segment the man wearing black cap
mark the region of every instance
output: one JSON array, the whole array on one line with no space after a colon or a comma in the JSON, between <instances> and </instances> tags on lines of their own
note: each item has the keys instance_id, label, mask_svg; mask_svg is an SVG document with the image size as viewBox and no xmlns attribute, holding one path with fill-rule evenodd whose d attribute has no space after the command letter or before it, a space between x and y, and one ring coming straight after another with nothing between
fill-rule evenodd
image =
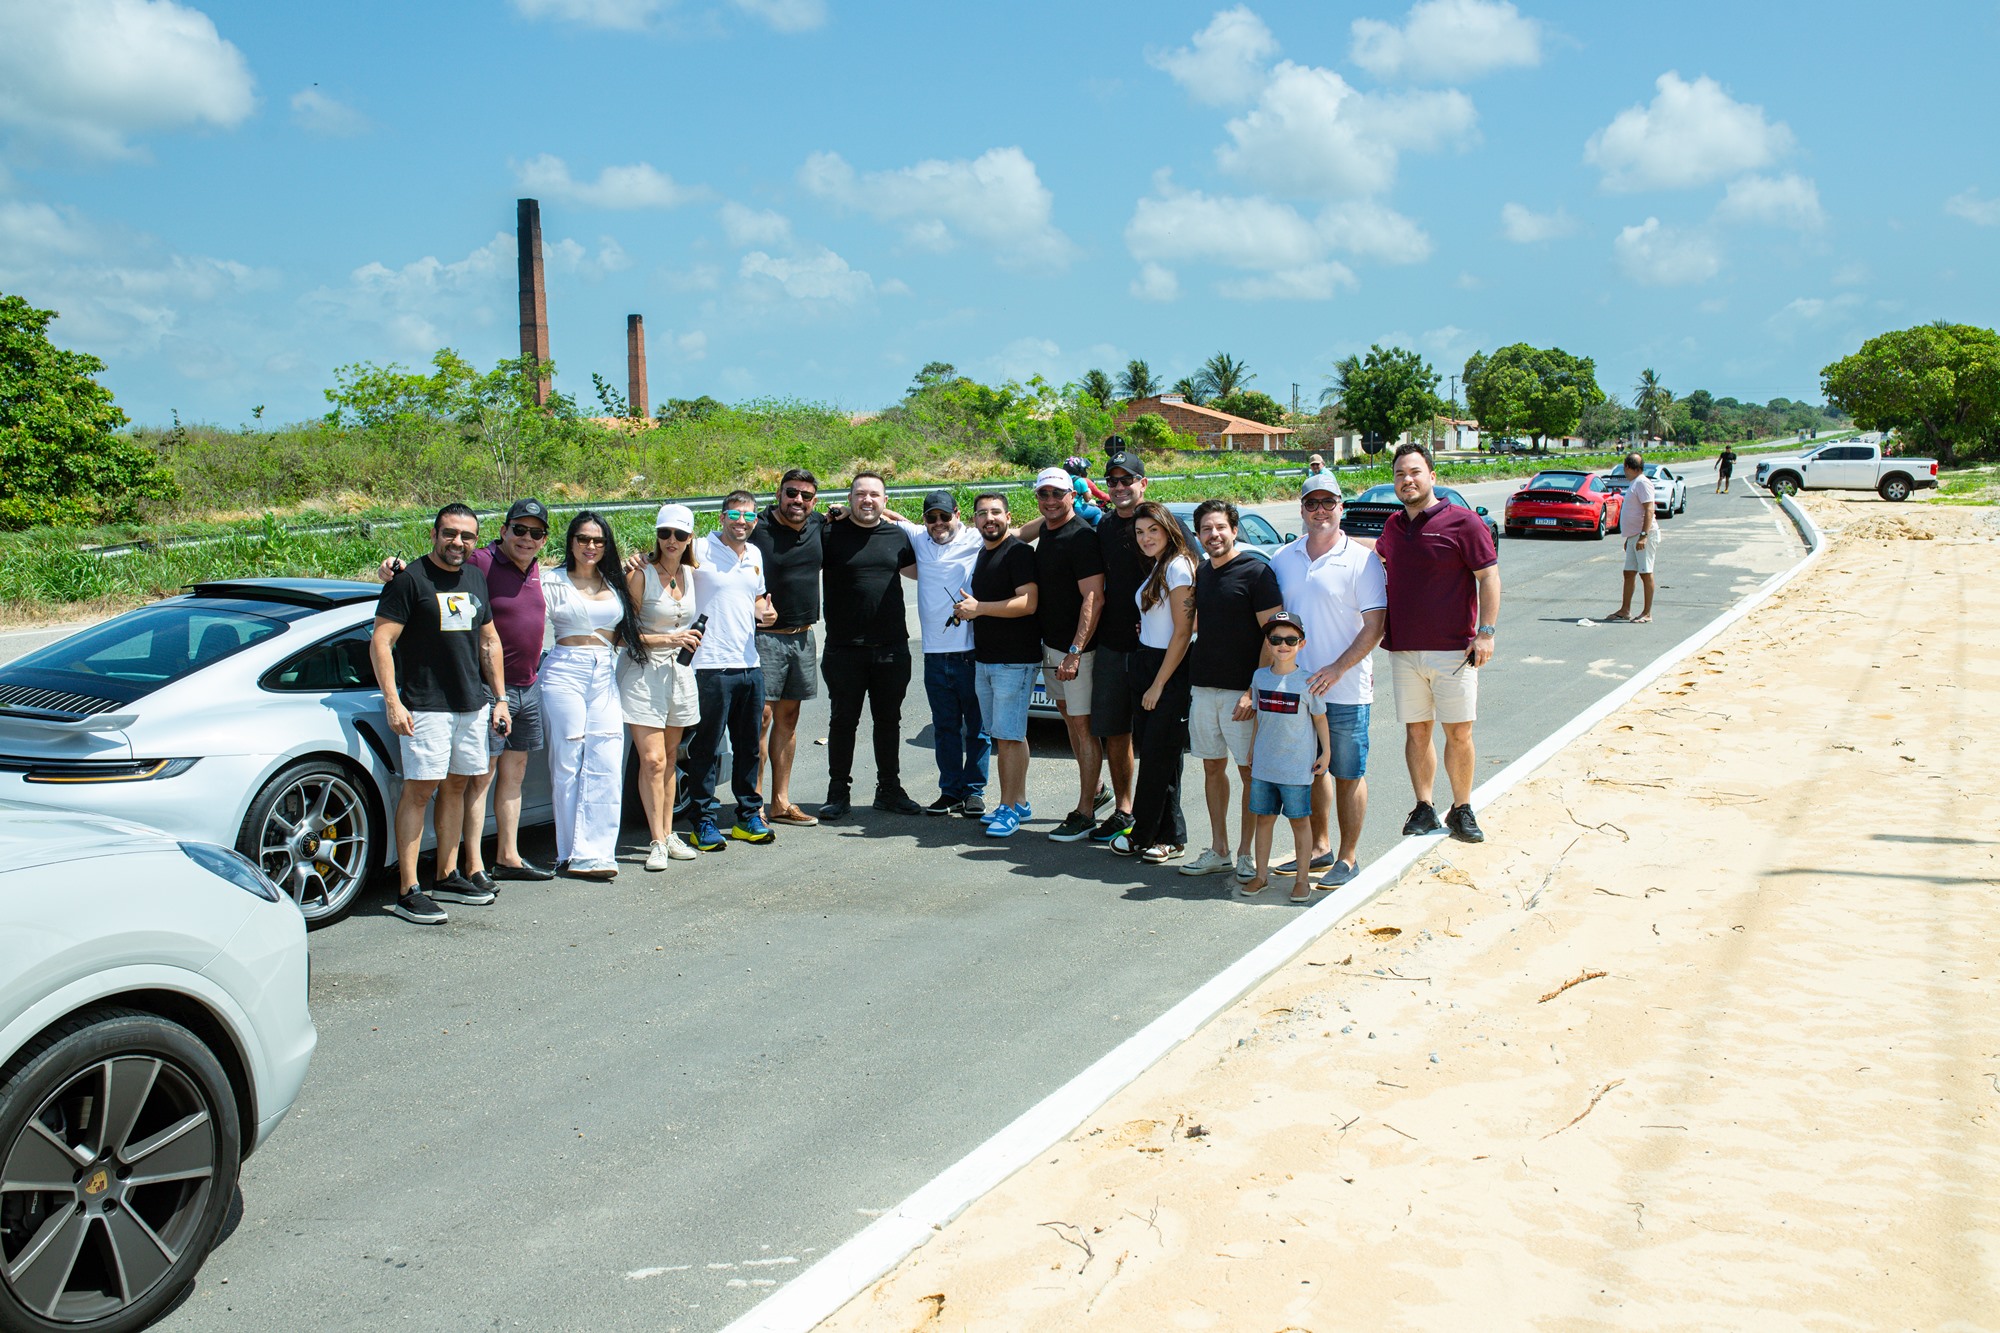
<instances>
[{"instance_id":1,"label":"man wearing black cap","mask_svg":"<svg viewBox=\"0 0 2000 1333\"><path fill-rule=\"evenodd\" d=\"M902 569L903 576L916 579L925 664L924 683L931 709L933 742L939 773L939 796L923 809L930 814L984 815L989 746L977 697L972 625L958 617L955 604L969 596L973 570L984 544L981 534L961 521L952 491L935 488L924 497L922 526L900 523L914 551L915 563Z\"/></svg>"},{"instance_id":2,"label":"man wearing black cap","mask_svg":"<svg viewBox=\"0 0 2000 1333\"><path fill-rule=\"evenodd\" d=\"M1134 691L1127 680L1127 659L1139 649L1139 613L1137 595L1153 564L1138 550L1136 538L1137 509L1147 489L1144 463L1136 452L1125 452L1121 438L1109 438L1102 479L1114 506L1096 525L1105 571L1105 610L1097 626L1095 671L1090 725L1092 734L1101 743L1109 771L1115 806L1089 835L1092 842L1107 843L1132 826L1135 769L1132 732Z\"/></svg>"},{"instance_id":3,"label":"man wearing black cap","mask_svg":"<svg viewBox=\"0 0 2000 1333\"><path fill-rule=\"evenodd\" d=\"M844 818L851 810L852 762L863 706L871 714L876 772L875 808L898 814L921 814L924 808L911 799L900 782L900 708L912 673L900 572L917 560L904 530L885 520L886 486L878 473L861 472L851 481L846 521L828 526L824 536L823 596L827 642L820 668L827 684L831 713L828 736L829 793L817 816L826 822Z\"/></svg>"}]
</instances>

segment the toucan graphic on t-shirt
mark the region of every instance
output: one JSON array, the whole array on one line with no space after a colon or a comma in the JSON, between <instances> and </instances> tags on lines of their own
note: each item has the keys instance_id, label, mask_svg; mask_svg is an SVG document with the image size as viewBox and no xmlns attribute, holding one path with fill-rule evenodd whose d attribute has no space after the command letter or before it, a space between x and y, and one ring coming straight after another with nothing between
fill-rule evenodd
<instances>
[{"instance_id":1,"label":"toucan graphic on t-shirt","mask_svg":"<svg viewBox=\"0 0 2000 1333\"><path fill-rule=\"evenodd\" d=\"M479 605L476 596L462 592L440 592L436 594L439 612L439 627L441 631L469 631L475 628Z\"/></svg>"}]
</instances>

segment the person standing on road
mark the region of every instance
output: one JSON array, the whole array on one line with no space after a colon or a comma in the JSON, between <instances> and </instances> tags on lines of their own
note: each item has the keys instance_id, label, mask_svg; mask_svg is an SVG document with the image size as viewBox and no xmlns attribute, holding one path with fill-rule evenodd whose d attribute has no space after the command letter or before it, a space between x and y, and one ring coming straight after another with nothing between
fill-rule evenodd
<instances>
[{"instance_id":1,"label":"person standing on road","mask_svg":"<svg viewBox=\"0 0 2000 1333\"><path fill-rule=\"evenodd\" d=\"M1133 600L1140 615L1137 647L1129 658L1128 675L1137 763L1131 827L1112 838L1111 851L1123 855L1137 854L1150 865L1181 858L1188 837L1179 794L1188 739L1189 675L1185 659L1195 628L1193 604L1194 560L1180 524L1163 505L1148 501L1138 506L1134 524L1136 545L1150 567Z\"/></svg>"},{"instance_id":2,"label":"person standing on road","mask_svg":"<svg viewBox=\"0 0 2000 1333\"><path fill-rule=\"evenodd\" d=\"M1283 595L1270 563L1237 547L1241 516L1228 501L1208 500L1194 510L1194 528L1208 558L1196 568L1193 595L1197 634L1188 651L1190 753L1202 761L1212 844L1179 868L1184 875L1205 875L1234 869L1239 882L1254 878L1253 825L1248 807L1253 709L1249 683L1263 656L1263 625L1284 606ZM1241 812L1236 857L1231 861L1229 832L1229 767L1233 757L1239 775Z\"/></svg>"},{"instance_id":3,"label":"person standing on road","mask_svg":"<svg viewBox=\"0 0 2000 1333\"><path fill-rule=\"evenodd\" d=\"M982 541L968 585L968 594L956 603L956 614L972 628L979 713L992 742L1000 789L999 804L983 818L990 838L1010 837L1031 814L1025 787L1028 767L1027 723L1035 678L1043 659L1043 638L1037 615L1039 600L1035 551L1011 535L1007 498L995 491L976 497L973 517Z\"/></svg>"},{"instance_id":4,"label":"person standing on road","mask_svg":"<svg viewBox=\"0 0 2000 1333\"><path fill-rule=\"evenodd\" d=\"M775 502L764 510L749 539L761 553L776 621L756 631L756 653L764 680L758 775L761 783L766 762L770 773L769 819L776 823L807 827L819 822L794 802L790 788L796 748L796 733L803 702L816 697L820 681L813 628L821 615L821 590L827 516L814 510L820 483L812 472L797 467L783 474Z\"/></svg>"},{"instance_id":5,"label":"person standing on road","mask_svg":"<svg viewBox=\"0 0 2000 1333\"><path fill-rule=\"evenodd\" d=\"M881 475L863 471L852 479L844 521L827 529L824 539L824 593L827 643L821 666L827 682L831 708L828 738L829 794L817 815L823 822L845 818L851 811L852 761L863 707L870 711L876 772L875 809L901 814L918 814L924 811L905 791L900 780L900 709L912 673L901 572L917 563L910 539L898 524L885 521L886 487Z\"/></svg>"},{"instance_id":6,"label":"person standing on road","mask_svg":"<svg viewBox=\"0 0 2000 1333\"><path fill-rule=\"evenodd\" d=\"M639 790L650 830L647 871L666 870L669 861L694 859L697 855L674 831L678 754L685 730L699 720L698 687L690 656L700 645L703 633L694 627L698 609L691 579L699 557L693 546L694 517L687 505L666 504L656 514L656 543L639 568L626 575L628 593L636 608L643 654L620 656L616 675L624 715L640 765Z\"/></svg>"},{"instance_id":7,"label":"person standing on road","mask_svg":"<svg viewBox=\"0 0 2000 1333\"><path fill-rule=\"evenodd\" d=\"M1296 849L1311 871L1326 870L1319 886L1328 890L1350 881L1358 871L1358 844L1367 809L1366 767L1373 696L1372 651L1382 640L1388 612L1383 560L1340 529L1344 501L1335 476L1320 472L1302 482L1301 515L1303 534L1278 552L1272 563L1288 611L1306 627L1307 639L1298 649L1297 664L1307 672L1307 691L1325 704L1326 727L1331 747L1327 763L1314 775L1310 846ZM1337 823L1338 846L1331 836Z\"/></svg>"},{"instance_id":8,"label":"person standing on road","mask_svg":"<svg viewBox=\"0 0 2000 1333\"><path fill-rule=\"evenodd\" d=\"M1078 804L1049 835L1055 841L1076 842L1092 835L1102 752L1091 726L1094 686L1094 640L1105 597L1105 566L1097 533L1075 515L1068 473L1058 466L1042 469L1035 481L1040 520L1035 549L1038 619L1043 641L1044 685L1064 720L1079 772L1080 792Z\"/></svg>"},{"instance_id":9,"label":"person standing on road","mask_svg":"<svg viewBox=\"0 0 2000 1333\"><path fill-rule=\"evenodd\" d=\"M704 852L723 852L728 844L717 825L720 746L726 727L733 753L731 783L737 807L729 838L755 844L770 844L776 837L763 818L763 800L759 790L759 734L762 717L764 680L753 631L777 620L767 590L763 552L748 541L758 519L753 493L737 489L725 499L718 531L699 543L693 575L696 603L707 617L704 637L692 663L696 676L699 719L688 747L695 849Z\"/></svg>"},{"instance_id":10,"label":"person standing on road","mask_svg":"<svg viewBox=\"0 0 2000 1333\"><path fill-rule=\"evenodd\" d=\"M1304 677L1296 654L1309 639L1306 624L1288 612L1279 612L1263 626L1271 662L1253 673L1254 711L1250 808L1256 820L1256 875L1237 889L1237 896L1252 900L1270 885L1270 856L1276 817L1283 816L1291 823L1295 846L1306 847L1312 837L1310 822L1314 786L1327 769L1331 741L1324 700ZM1292 902L1309 902L1313 892L1309 859L1302 851L1294 860Z\"/></svg>"},{"instance_id":11,"label":"person standing on road","mask_svg":"<svg viewBox=\"0 0 2000 1333\"><path fill-rule=\"evenodd\" d=\"M500 638L493 627L486 577L467 560L477 540L478 518L467 505L453 503L440 510L433 523L433 552L395 574L380 594L370 644L370 656L391 731L399 737L402 785L394 818L400 880L395 914L417 924L438 924L448 919L433 897L418 888L418 864L427 807L437 797L434 821L441 866L461 842L467 780L488 770L487 728L505 734L510 724ZM454 873L439 876L432 889L438 898L475 905L491 904L495 894Z\"/></svg>"},{"instance_id":12,"label":"person standing on road","mask_svg":"<svg viewBox=\"0 0 2000 1333\"><path fill-rule=\"evenodd\" d=\"M1654 565L1659 533L1653 484L1644 472L1643 459L1638 452L1627 454L1623 466L1628 485L1621 500L1619 528L1624 544L1623 595L1619 609L1604 618L1607 622L1650 623L1655 593ZM1643 584L1643 609L1636 618L1631 614L1635 580Z\"/></svg>"},{"instance_id":13,"label":"person standing on road","mask_svg":"<svg viewBox=\"0 0 2000 1333\"><path fill-rule=\"evenodd\" d=\"M1484 522L1470 510L1448 504L1435 494L1435 468L1428 447L1413 442L1398 447L1393 458L1394 486L1404 509L1389 516L1374 549L1386 568L1388 615L1384 645L1390 654L1397 712L1406 729L1405 754L1416 803L1402 828L1407 837L1447 830L1460 841L1479 842L1484 839L1470 804L1475 768L1473 724L1476 717L1479 673L1492 658L1501 596L1497 550ZM1434 721L1445 731L1445 765L1453 803L1442 826L1431 801L1438 762L1432 739Z\"/></svg>"},{"instance_id":14,"label":"person standing on road","mask_svg":"<svg viewBox=\"0 0 2000 1333\"><path fill-rule=\"evenodd\" d=\"M973 626L956 612L956 604L969 595L972 572L984 545L980 532L959 520L956 499L949 489L934 489L923 499L923 526L900 522L914 552L915 562L902 570L904 577L915 578L925 664L924 684L931 711L933 746L939 771L939 796L923 809L927 814L984 816L989 746L977 693Z\"/></svg>"},{"instance_id":15,"label":"person standing on road","mask_svg":"<svg viewBox=\"0 0 2000 1333\"><path fill-rule=\"evenodd\" d=\"M1727 494L1730 490L1733 468L1737 458L1736 453L1730 445L1726 444L1717 459L1717 480L1714 494Z\"/></svg>"}]
</instances>

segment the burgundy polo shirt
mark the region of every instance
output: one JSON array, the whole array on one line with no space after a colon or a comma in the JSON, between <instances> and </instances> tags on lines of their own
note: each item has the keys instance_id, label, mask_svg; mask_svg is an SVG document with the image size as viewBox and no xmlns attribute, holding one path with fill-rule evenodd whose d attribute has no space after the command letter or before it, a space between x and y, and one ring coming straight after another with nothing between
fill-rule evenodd
<instances>
[{"instance_id":1,"label":"burgundy polo shirt","mask_svg":"<svg viewBox=\"0 0 2000 1333\"><path fill-rule=\"evenodd\" d=\"M502 646L504 679L507 686L524 688L535 683L544 640L546 609L541 584L540 563L532 562L525 573L501 552L498 540L471 553L468 560L486 575L493 624Z\"/></svg>"},{"instance_id":2,"label":"burgundy polo shirt","mask_svg":"<svg viewBox=\"0 0 2000 1333\"><path fill-rule=\"evenodd\" d=\"M1439 500L1412 520L1405 509L1389 515L1375 549L1386 569L1388 616L1383 646L1390 651L1466 651L1476 632L1478 609L1475 572L1497 565L1497 549L1484 523L1474 512Z\"/></svg>"}]
</instances>

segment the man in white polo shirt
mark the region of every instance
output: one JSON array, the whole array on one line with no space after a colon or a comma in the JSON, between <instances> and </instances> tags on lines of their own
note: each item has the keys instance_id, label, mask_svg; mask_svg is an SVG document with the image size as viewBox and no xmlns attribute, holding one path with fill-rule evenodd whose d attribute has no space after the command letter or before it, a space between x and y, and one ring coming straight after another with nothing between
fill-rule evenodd
<instances>
[{"instance_id":1,"label":"man in white polo shirt","mask_svg":"<svg viewBox=\"0 0 2000 1333\"><path fill-rule=\"evenodd\" d=\"M955 604L969 595L973 570L985 542L978 531L960 520L954 493L942 488L930 491L923 501L922 526L901 521L917 561L902 570L903 576L916 579L924 656L924 682L932 717L933 745L940 775L940 794L923 809L932 815L961 814L975 818L985 813L983 794L987 783L989 746L977 697L972 625L958 616Z\"/></svg>"},{"instance_id":2,"label":"man in white polo shirt","mask_svg":"<svg viewBox=\"0 0 2000 1333\"><path fill-rule=\"evenodd\" d=\"M1276 553L1272 561L1287 611L1301 620L1307 634L1297 664L1309 674L1308 689L1325 699L1331 752L1327 771L1314 781L1311 823L1313 846L1297 853L1312 856L1312 870L1327 869L1318 887L1328 890L1350 881L1358 871L1357 848L1367 804L1365 773L1373 686L1371 654L1384 635L1387 617L1386 575L1377 555L1339 530L1344 501L1335 476L1320 471L1304 479L1301 495L1302 535ZM1329 832L1336 819L1340 833L1336 851Z\"/></svg>"},{"instance_id":3,"label":"man in white polo shirt","mask_svg":"<svg viewBox=\"0 0 2000 1333\"><path fill-rule=\"evenodd\" d=\"M763 679L753 635L756 628L776 623L776 612L766 591L764 554L747 540L758 519L753 494L737 490L725 499L718 531L703 540L700 562L692 571L698 611L706 620L702 642L693 659L700 713L688 749L694 846L705 853L726 850L727 842L717 824L720 741L727 726L733 751L732 785L737 817L727 837L754 844L768 844L776 839L764 817L758 778L759 737L763 707Z\"/></svg>"},{"instance_id":4,"label":"man in white polo shirt","mask_svg":"<svg viewBox=\"0 0 2000 1333\"><path fill-rule=\"evenodd\" d=\"M1651 623L1655 591L1655 556L1659 534L1653 485L1645 473L1643 456L1635 451L1625 458L1623 466L1627 487L1621 502L1619 528L1624 541L1623 596L1619 609L1603 618L1608 622ZM1632 612L1635 580L1643 584L1643 608L1636 618Z\"/></svg>"}]
</instances>

